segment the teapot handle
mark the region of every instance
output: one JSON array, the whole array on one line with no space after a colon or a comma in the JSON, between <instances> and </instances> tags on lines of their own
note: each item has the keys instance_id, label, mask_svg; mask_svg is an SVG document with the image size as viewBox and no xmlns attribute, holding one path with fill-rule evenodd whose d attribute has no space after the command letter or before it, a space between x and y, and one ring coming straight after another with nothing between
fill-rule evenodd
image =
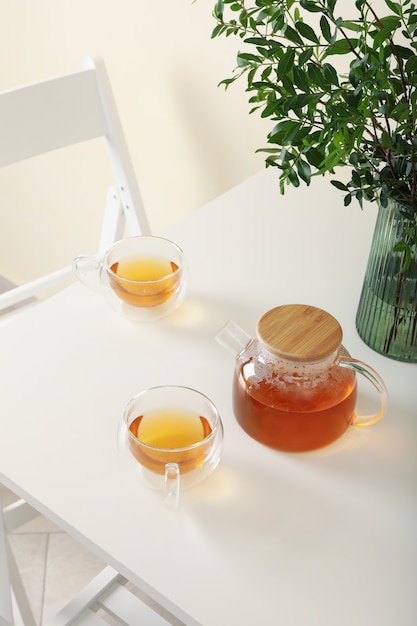
<instances>
[{"instance_id":1,"label":"teapot handle","mask_svg":"<svg viewBox=\"0 0 417 626\"><path fill-rule=\"evenodd\" d=\"M364 416L359 416L355 415L352 425L360 427L373 425L381 419L387 407L388 395L386 386L380 375L370 366L361 361L349 357L341 356L338 361L338 365L352 370L368 379L378 391L380 404L379 412Z\"/></svg>"}]
</instances>

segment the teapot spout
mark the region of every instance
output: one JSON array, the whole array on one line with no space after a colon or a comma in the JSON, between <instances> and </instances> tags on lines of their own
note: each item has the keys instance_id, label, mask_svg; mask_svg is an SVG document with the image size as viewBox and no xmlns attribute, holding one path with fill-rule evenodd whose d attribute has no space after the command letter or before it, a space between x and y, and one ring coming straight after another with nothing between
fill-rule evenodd
<instances>
[{"instance_id":1,"label":"teapot spout","mask_svg":"<svg viewBox=\"0 0 417 626\"><path fill-rule=\"evenodd\" d=\"M245 348L251 340L251 336L232 320L229 320L217 334L215 337L218 343L236 356Z\"/></svg>"}]
</instances>

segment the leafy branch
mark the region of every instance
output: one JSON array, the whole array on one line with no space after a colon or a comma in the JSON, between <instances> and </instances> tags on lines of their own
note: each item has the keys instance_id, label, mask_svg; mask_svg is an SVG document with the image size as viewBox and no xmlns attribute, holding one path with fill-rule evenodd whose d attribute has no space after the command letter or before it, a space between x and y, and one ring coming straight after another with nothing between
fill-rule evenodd
<instances>
[{"instance_id":1,"label":"leafy branch","mask_svg":"<svg viewBox=\"0 0 417 626\"><path fill-rule=\"evenodd\" d=\"M410 225L394 249L404 254L405 266L409 265L413 256L417 256L417 161L416 157L417 79L417 14L413 0L384 0L389 14L379 17L368 0L356 0L354 18L348 18L338 14L338 0L217 0L212 13L216 21L212 36L238 36L243 46L237 57L237 66L232 76L220 82L227 88L242 76L246 78L251 113L258 111L262 117L271 119L274 124L267 137L268 146L259 150L267 154L266 165L280 169L280 187L282 194L288 184L298 187L302 181L309 186L313 176L335 173L336 168L348 166L351 172L350 181L332 180L332 184L343 192L346 206L355 198L362 207L364 201L379 201L385 207L391 198L400 203Z\"/></svg>"}]
</instances>

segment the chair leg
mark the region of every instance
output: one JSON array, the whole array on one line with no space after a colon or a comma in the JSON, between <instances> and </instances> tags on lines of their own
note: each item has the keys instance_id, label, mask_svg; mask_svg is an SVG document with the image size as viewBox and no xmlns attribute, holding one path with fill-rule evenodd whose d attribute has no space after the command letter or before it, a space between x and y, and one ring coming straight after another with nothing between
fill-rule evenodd
<instances>
[{"instance_id":1,"label":"chair leg","mask_svg":"<svg viewBox=\"0 0 417 626\"><path fill-rule=\"evenodd\" d=\"M11 591L15 600L15 607L18 611L25 626L37 626L19 571L7 537L6 538L6 544L7 556L9 567Z\"/></svg>"},{"instance_id":2,"label":"chair leg","mask_svg":"<svg viewBox=\"0 0 417 626\"><path fill-rule=\"evenodd\" d=\"M5 625L21 624L25 626L37 626L26 593L8 538L7 531L7 524L2 506L1 497L0 499L0 571L1 575L0 584L0 626ZM12 619L15 614L16 620Z\"/></svg>"},{"instance_id":3,"label":"chair leg","mask_svg":"<svg viewBox=\"0 0 417 626\"><path fill-rule=\"evenodd\" d=\"M7 539L5 525L2 513L1 500L1 495L0 497L0 626L11 626L13 622L13 614L11 596L10 574L8 566L8 558Z\"/></svg>"}]
</instances>

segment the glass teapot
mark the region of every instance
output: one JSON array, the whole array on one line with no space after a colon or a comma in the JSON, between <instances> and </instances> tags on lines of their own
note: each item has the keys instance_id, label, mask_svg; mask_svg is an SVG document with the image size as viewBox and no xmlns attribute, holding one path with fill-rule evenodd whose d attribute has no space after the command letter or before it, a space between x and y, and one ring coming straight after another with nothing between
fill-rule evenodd
<instances>
[{"instance_id":1,"label":"glass teapot","mask_svg":"<svg viewBox=\"0 0 417 626\"><path fill-rule=\"evenodd\" d=\"M257 323L256 338L252 338L234 322L229 321L216 337L219 343L237 355L233 383L233 407L236 418L243 429L253 438L270 447L284 451L299 452L320 448L338 439L351 425L364 426L376 423L383 415L387 400L387 394L384 382L378 373L368 365L351 357L341 343L343 334L339 322L326 311L307 305L291 304L274 308L265 313ZM356 373L363 374L378 391L380 404L378 413L364 417L356 416L355 409L357 394Z\"/></svg>"}]
</instances>

